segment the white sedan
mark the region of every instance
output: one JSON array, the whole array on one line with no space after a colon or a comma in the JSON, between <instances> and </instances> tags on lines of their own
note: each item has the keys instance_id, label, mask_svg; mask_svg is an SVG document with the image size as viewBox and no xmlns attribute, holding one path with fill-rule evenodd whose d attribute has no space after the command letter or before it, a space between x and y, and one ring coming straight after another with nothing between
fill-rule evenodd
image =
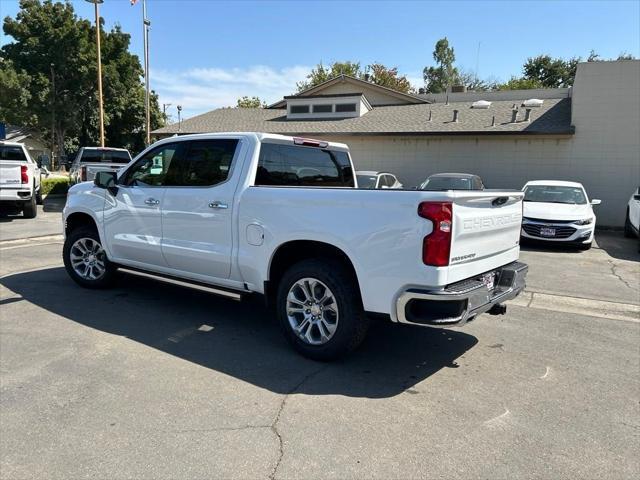
<instances>
[{"instance_id":1,"label":"white sedan","mask_svg":"<svg viewBox=\"0 0 640 480\"><path fill-rule=\"evenodd\" d=\"M565 243L575 245L585 250L590 248L593 240L596 221L596 217L592 207L601 203L600 199L594 199L590 201L582 184L575 182L543 180L544 181L530 181L522 188L525 193L523 209L523 221L521 235L523 239Z\"/></svg>"}]
</instances>

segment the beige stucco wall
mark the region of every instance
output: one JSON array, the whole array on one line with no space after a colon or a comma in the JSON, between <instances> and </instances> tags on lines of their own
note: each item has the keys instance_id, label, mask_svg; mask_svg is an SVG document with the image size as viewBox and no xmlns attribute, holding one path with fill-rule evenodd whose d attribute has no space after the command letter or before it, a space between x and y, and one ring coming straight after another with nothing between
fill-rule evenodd
<instances>
[{"instance_id":1,"label":"beige stucco wall","mask_svg":"<svg viewBox=\"0 0 640 480\"><path fill-rule=\"evenodd\" d=\"M374 106L379 105L395 105L403 103L407 103L406 100L403 100L374 88L369 88L365 85L354 86L354 85L345 81L346 82L340 82L323 89L323 90L317 94L328 95L342 94L355 93L364 93L370 104Z\"/></svg>"},{"instance_id":2,"label":"beige stucco wall","mask_svg":"<svg viewBox=\"0 0 640 480\"><path fill-rule=\"evenodd\" d=\"M640 164L618 159L616 164L603 164L597 155L586 155L579 139L567 136L561 137L414 137L390 137L322 136L327 139L347 143L350 147L356 168L364 170L382 170L394 172L407 187L415 186L430 174L440 172L459 172L480 174L488 188L521 188L528 180L543 179L569 180L583 182L591 198L601 198L603 202L596 212L599 225L622 226L625 206L640 174Z\"/></svg>"}]
</instances>

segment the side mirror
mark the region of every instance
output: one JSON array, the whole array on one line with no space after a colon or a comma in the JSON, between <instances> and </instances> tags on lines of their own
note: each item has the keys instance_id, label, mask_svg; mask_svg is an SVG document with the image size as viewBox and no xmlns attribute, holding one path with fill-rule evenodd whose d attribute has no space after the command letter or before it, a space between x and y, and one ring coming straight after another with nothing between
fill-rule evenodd
<instances>
[{"instance_id":1,"label":"side mirror","mask_svg":"<svg viewBox=\"0 0 640 480\"><path fill-rule=\"evenodd\" d=\"M42 168L42 158L40 157L38 157L36 161L37 166L38 168Z\"/></svg>"},{"instance_id":2,"label":"side mirror","mask_svg":"<svg viewBox=\"0 0 640 480\"><path fill-rule=\"evenodd\" d=\"M115 196L118 192L118 188L116 185L117 173L112 171L100 171L96 173L94 180L94 185L99 188L106 189Z\"/></svg>"},{"instance_id":3,"label":"side mirror","mask_svg":"<svg viewBox=\"0 0 640 480\"><path fill-rule=\"evenodd\" d=\"M633 197L634 200L639 201L640 201L640 194L634 194Z\"/></svg>"},{"instance_id":4,"label":"side mirror","mask_svg":"<svg viewBox=\"0 0 640 480\"><path fill-rule=\"evenodd\" d=\"M599 199L592 199L591 204L591 205L595 206L598 205L599 205L603 202Z\"/></svg>"}]
</instances>

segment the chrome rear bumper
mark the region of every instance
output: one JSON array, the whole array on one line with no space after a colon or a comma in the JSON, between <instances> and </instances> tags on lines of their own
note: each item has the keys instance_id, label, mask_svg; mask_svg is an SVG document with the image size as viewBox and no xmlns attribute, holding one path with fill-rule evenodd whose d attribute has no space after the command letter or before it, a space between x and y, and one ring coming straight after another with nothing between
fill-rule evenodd
<instances>
[{"instance_id":1,"label":"chrome rear bumper","mask_svg":"<svg viewBox=\"0 0 640 480\"><path fill-rule=\"evenodd\" d=\"M443 328L463 325L477 316L490 310L493 306L514 298L525 288L525 278L528 271L528 265L520 262L514 262L495 270L448 286L440 290L426 290L418 288L410 288L399 295L396 302L396 317L398 322L409 324ZM485 282L488 274L494 277L493 288Z\"/></svg>"}]
</instances>

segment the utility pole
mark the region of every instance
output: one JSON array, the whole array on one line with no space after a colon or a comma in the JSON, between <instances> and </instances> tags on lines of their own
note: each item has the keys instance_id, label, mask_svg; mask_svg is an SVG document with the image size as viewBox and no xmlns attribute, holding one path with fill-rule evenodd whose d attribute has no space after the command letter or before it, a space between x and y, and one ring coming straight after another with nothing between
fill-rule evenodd
<instances>
[{"instance_id":1,"label":"utility pole","mask_svg":"<svg viewBox=\"0 0 640 480\"><path fill-rule=\"evenodd\" d=\"M181 105L177 105L178 119L178 132L182 131L181 130L181 113L182 107Z\"/></svg>"},{"instance_id":2,"label":"utility pole","mask_svg":"<svg viewBox=\"0 0 640 480\"><path fill-rule=\"evenodd\" d=\"M163 117L165 125L166 125L167 121L167 117L166 112L167 107L171 106L173 104L169 103L163 103Z\"/></svg>"},{"instance_id":3,"label":"utility pole","mask_svg":"<svg viewBox=\"0 0 640 480\"><path fill-rule=\"evenodd\" d=\"M100 146L105 147L104 136L104 113L103 104L102 81L101 55L100 34L99 9L98 4L105 2L103 0L85 0L88 2L94 4L95 10L96 38L97 54L98 76L98 89L99 111L100 133Z\"/></svg>"},{"instance_id":4,"label":"utility pole","mask_svg":"<svg viewBox=\"0 0 640 480\"><path fill-rule=\"evenodd\" d=\"M150 145L150 91L149 68L149 29L151 24L147 17L146 0L143 0L143 22L144 46L145 94L145 114L146 136L146 146Z\"/></svg>"},{"instance_id":5,"label":"utility pole","mask_svg":"<svg viewBox=\"0 0 640 480\"><path fill-rule=\"evenodd\" d=\"M51 74L51 83L52 85L51 90L52 98L51 96L52 114L51 141L51 167L53 170L54 164L55 138L55 101L56 97L55 88L55 79L54 68L55 64L51 62L50 66Z\"/></svg>"}]
</instances>

